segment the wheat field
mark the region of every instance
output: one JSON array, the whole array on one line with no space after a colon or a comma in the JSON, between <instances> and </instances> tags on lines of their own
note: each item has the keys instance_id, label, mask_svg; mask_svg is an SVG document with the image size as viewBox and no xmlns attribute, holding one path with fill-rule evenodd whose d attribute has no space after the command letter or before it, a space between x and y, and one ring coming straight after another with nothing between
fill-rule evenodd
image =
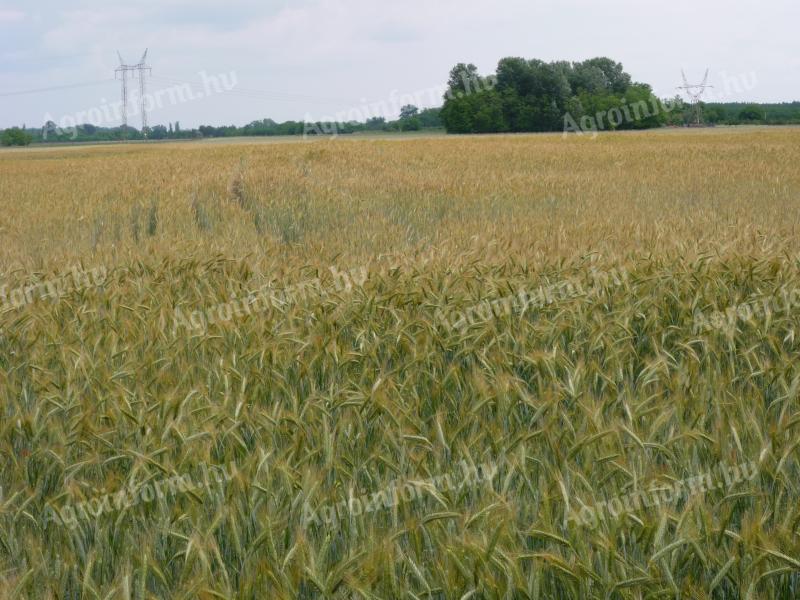
<instances>
[{"instance_id":1,"label":"wheat field","mask_svg":"<svg viewBox=\"0 0 800 600\"><path fill-rule=\"evenodd\" d=\"M581 136L537 135L319 140L307 143L173 143L0 150L0 598L473 598L794 598L800 596L800 413L798 355L800 344L800 128L722 128Z\"/></svg>"}]
</instances>

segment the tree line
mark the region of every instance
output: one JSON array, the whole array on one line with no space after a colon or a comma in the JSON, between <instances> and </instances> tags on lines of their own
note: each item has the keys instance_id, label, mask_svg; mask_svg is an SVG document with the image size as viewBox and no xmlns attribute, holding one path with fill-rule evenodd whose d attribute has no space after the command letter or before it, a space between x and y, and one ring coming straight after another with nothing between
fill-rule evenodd
<instances>
[{"instance_id":1,"label":"tree line","mask_svg":"<svg viewBox=\"0 0 800 600\"><path fill-rule=\"evenodd\" d=\"M800 102L786 102L784 103L701 103L700 107L703 120L707 123L732 125L751 124L777 125L786 124L800 124Z\"/></svg>"},{"instance_id":2,"label":"tree line","mask_svg":"<svg viewBox=\"0 0 800 600\"><path fill-rule=\"evenodd\" d=\"M17 145L21 146L33 143L65 143L130 141L198 139L206 137L279 136L330 134L344 135L362 132L403 132L442 128L438 108L420 109L410 104L401 108L400 117L394 120L378 117L362 122L320 122L288 121L280 123L268 118L251 122L243 126L229 125L201 125L197 128L183 129L178 123L165 125L154 125L145 132L129 125L125 131L121 126L103 127L87 123L64 129L49 121L41 128L14 127L0 131L0 143L7 146Z\"/></svg>"}]
</instances>

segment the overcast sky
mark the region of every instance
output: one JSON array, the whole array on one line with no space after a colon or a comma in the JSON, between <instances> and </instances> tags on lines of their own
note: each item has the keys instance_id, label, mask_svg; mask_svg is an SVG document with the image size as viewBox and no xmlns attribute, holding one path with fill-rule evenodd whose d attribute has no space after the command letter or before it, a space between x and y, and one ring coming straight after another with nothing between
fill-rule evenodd
<instances>
[{"instance_id":1,"label":"overcast sky","mask_svg":"<svg viewBox=\"0 0 800 600\"><path fill-rule=\"evenodd\" d=\"M492 73L499 59L506 56L573 61L604 55L621 62L635 80L650 83L660 96L674 96L684 68L691 84L700 81L707 66L715 97L732 101L800 101L800 0L672 0L666 3L625 0L405 0L399 3L376 0L140 0L120 4L109 0L0 0L0 127L16 125L40 126L48 115L56 123L82 112L103 115L101 125L115 125L113 105L120 97L120 83L113 81L118 49L127 62L136 63L146 47L153 77L146 82L152 95L151 125L179 120L184 128L205 124L241 124L267 117L277 120L321 119L354 108L367 112L379 102L392 109L409 93L423 104L432 106L430 90L443 84L455 62L474 62L482 73ZM231 93L195 84L191 101L165 90L180 81L201 82L201 74L226 76ZM76 84L81 86L15 94ZM138 128L138 114L129 121ZM154 93L165 89L157 103Z\"/></svg>"}]
</instances>

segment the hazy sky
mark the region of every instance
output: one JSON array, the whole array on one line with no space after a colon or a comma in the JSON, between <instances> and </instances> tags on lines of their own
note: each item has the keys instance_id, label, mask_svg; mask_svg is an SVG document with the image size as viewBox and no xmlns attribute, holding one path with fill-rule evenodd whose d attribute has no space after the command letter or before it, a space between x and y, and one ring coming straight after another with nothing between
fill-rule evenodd
<instances>
[{"instance_id":1,"label":"hazy sky","mask_svg":"<svg viewBox=\"0 0 800 600\"><path fill-rule=\"evenodd\" d=\"M205 124L241 124L267 117L277 120L321 118L382 101L388 107L396 107L404 94L415 95L428 106L432 88L442 85L456 62L474 62L483 73L493 72L499 59L508 55L551 60L578 60L605 55L621 62L635 80L647 82L662 96L674 96L684 68L691 83L701 80L707 66L715 97L735 101L800 101L800 0L673 0L659 3L628 0L491 0L406 0L399 2L356 0L140 0L120 4L109 0L0 0L0 127L16 125L40 126L48 115L55 123L93 108L102 125L117 125L112 105L120 99L120 83L113 81L117 49L128 62L137 62L146 47L153 77L147 82L151 94L163 90L158 103L152 94L151 124L179 120L184 128ZM233 92L219 93L196 84L191 101L165 90L180 81L201 82L201 73L226 75ZM14 93L75 84L81 86L22 94ZM130 124L139 127L139 114L130 117Z\"/></svg>"}]
</instances>

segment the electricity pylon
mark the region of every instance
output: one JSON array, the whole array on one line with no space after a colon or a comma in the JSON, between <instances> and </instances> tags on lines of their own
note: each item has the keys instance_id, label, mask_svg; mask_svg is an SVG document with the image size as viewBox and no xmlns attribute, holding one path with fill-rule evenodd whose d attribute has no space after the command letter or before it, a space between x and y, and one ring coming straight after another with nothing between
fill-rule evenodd
<instances>
[{"instance_id":1,"label":"electricity pylon","mask_svg":"<svg viewBox=\"0 0 800 600\"><path fill-rule=\"evenodd\" d=\"M118 51L117 52L120 64L115 70L115 78L119 73L122 84L122 118L123 138L127 140L128 126L128 89L127 85L128 73L138 72L143 136L147 137L148 128L145 95L146 86L145 81L145 74L151 72L151 68L146 64L147 48L137 64L133 65L127 64Z\"/></svg>"},{"instance_id":2,"label":"electricity pylon","mask_svg":"<svg viewBox=\"0 0 800 600\"><path fill-rule=\"evenodd\" d=\"M715 86L707 84L709 70L707 68L702 83L698 84L689 84L683 69L681 72L684 86L678 86L677 89L682 90L689 96L693 110L695 114L695 122L698 126L700 123L700 99L707 88L711 88Z\"/></svg>"},{"instance_id":3,"label":"electricity pylon","mask_svg":"<svg viewBox=\"0 0 800 600\"><path fill-rule=\"evenodd\" d=\"M145 138L146 138L149 130L147 119L147 112L145 98L146 83L145 82L145 73L151 73L152 69L146 63L146 59L148 50L146 49L141 58L139 63L135 66L139 76L140 97L142 121L142 131Z\"/></svg>"}]
</instances>

